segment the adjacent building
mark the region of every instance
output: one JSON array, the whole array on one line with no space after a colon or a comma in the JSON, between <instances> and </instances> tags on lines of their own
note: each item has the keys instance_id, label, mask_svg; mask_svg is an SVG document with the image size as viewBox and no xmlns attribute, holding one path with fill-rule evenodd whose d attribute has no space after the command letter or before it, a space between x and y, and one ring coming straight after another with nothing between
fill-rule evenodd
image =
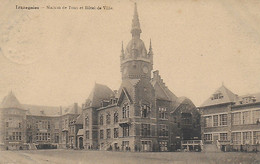
<instances>
[{"instance_id":1,"label":"adjacent building","mask_svg":"<svg viewBox=\"0 0 260 164\"><path fill-rule=\"evenodd\" d=\"M186 140L200 140L200 115L192 101L184 97L179 98L170 91L163 81L157 70L152 73L153 67L153 53L151 41L148 51L140 37L142 31L141 29L136 4L135 6L131 30L132 38L124 49L123 44L120 57L121 65L120 69L121 71L122 81L121 85L117 91L113 91L108 87L104 85L96 83L91 93L86 101L83 105L83 131L84 135L83 142L85 149L114 150L115 151L174 151L181 148L181 141Z\"/></svg>"},{"instance_id":2,"label":"adjacent building","mask_svg":"<svg viewBox=\"0 0 260 164\"><path fill-rule=\"evenodd\" d=\"M10 150L33 149L58 148L67 148L70 146L69 141L69 123L76 118L80 116L81 110L76 103L72 106L63 108L61 107L54 107L33 105L21 104L15 96L13 92L10 92L3 100L0 106L0 145L1 149ZM77 145L73 145L72 147L77 147Z\"/></svg>"},{"instance_id":3,"label":"adjacent building","mask_svg":"<svg viewBox=\"0 0 260 164\"><path fill-rule=\"evenodd\" d=\"M260 93L238 96L228 89L223 85L218 89L199 107L201 114L202 120L201 124L202 134L202 138L206 144L215 144L220 149L224 151L253 151L260 150L259 143L260 145Z\"/></svg>"}]
</instances>

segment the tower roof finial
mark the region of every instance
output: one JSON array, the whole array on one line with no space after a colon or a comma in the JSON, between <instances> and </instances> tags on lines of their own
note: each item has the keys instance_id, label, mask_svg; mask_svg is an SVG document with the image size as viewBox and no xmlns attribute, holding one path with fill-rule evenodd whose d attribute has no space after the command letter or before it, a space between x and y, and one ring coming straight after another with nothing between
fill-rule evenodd
<instances>
[{"instance_id":1,"label":"tower roof finial","mask_svg":"<svg viewBox=\"0 0 260 164\"><path fill-rule=\"evenodd\" d=\"M140 25L137 9L137 5L135 2L134 14L132 22L132 30L131 28L132 37L140 37L140 33L142 32L140 26Z\"/></svg>"},{"instance_id":2,"label":"tower roof finial","mask_svg":"<svg viewBox=\"0 0 260 164\"><path fill-rule=\"evenodd\" d=\"M124 52L123 41L122 42L122 47L121 52Z\"/></svg>"},{"instance_id":3,"label":"tower roof finial","mask_svg":"<svg viewBox=\"0 0 260 164\"><path fill-rule=\"evenodd\" d=\"M150 43L149 50L151 51L152 50L152 46L151 39L150 37Z\"/></svg>"}]
</instances>

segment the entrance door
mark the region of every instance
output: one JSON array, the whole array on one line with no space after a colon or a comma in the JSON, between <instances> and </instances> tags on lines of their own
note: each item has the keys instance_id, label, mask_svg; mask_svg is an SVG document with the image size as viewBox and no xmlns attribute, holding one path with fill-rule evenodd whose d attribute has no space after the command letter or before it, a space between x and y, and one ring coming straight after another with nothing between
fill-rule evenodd
<instances>
[{"instance_id":1,"label":"entrance door","mask_svg":"<svg viewBox=\"0 0 260 164\"><path fill-rule=\"evenodd\" d=\"M151 141L142 141L142 151L151 151Z\"/></svg>"},{"instance_id":2,"label":"entrance door","mask_svg":"<svg viewBox=\"0 0 260 164\"><path fill-rule=\"evenodd\" d=\"M83 149L83 137L79 137L79 149Z\"/></svg>"},{"instance_id":3,"label":"entrance door","mask_svg":"<svg viewBox=\"0 0 260 164\"><path fill-rule=\"evenodd\" d=\"M217 142L218 139L219 141L219 135L217 134L213 134L213 143L216 144Z\"/></svg>"}]
</instances>

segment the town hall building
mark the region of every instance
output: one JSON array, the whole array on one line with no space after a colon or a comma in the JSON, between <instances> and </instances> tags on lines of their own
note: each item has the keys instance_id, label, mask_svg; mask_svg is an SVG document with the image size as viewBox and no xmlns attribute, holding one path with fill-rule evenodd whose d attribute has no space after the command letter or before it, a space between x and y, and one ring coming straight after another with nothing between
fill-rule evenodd
<instances>
[{"instance_id":1,"label":"town hall building","mask_svg":"<svg viewBox=\"0 0 260 164\"><path fill-rule=\"evenodd\" d=\"M153 71L153 54L151 40L148 51L140 36L142 32L140 25L136 3L132 23L131 31L132 37L124 50L123 44L120 57L121 65L120 67L122 80L121 85L117 91L113 91L105 85L96 83L90 95L82 107L83 113L83 125L84 137L83 141L85 149L112 150L117 151L173 151L181 149L181 141L186 140L200 140L200 115L192 101L184 97L178 97L170 91L159 74L159 71Z\"/></svg>"}]
</instances>

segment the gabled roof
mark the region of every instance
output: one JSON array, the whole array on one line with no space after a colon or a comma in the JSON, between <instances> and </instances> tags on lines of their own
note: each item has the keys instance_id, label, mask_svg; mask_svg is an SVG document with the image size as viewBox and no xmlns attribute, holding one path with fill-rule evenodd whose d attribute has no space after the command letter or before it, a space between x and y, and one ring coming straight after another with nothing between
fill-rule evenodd
<instances>
[{"instance_id":1,"label":"gabled roof","mask_svg":"<svg viewBox=\"0 0 260 164\"><path fill-rule=\"evenodd\" d=\"M212 95L212 96L207 99L200 107L211 106L221 104L229 103L234 102L236 101L238 96L228 89L223 85L215 91ZM214 99L214 95L217 95L215 94L219 94L223 97L221 98Z\"/></svg>"},{"instance_id":2,"label":"gabled roof","mask_svg":"<svg viewBox=\"0 0 260 164\"><path fill-rule=\"evenodd\" d=\"M0 106L0 108L14 108L23 109L23 107L18 100L12 91L10 92L9 93L6 97L5 96Z\"/></svg>"},{"instance_id":3,"label":"gabled roof","mask_svg":"<svg viewBox=\"0 0 260 164\"><path fill-rule=\"evenodd\" d=\"M76 124L83 124L83 115L81 113L76 119L75 125Z\"/></svg>"},{"instance_id":4,"label":"gabled roof","mask_svg":"<svg viewBox=\"0 0 260 164\"><path fill-rule=\"evenodd\" d=\"M172 93L168 88L163 81L163 80L159 74L159 71L158 70L153 72L153 77L151 81L151 83L155 90L155 93L156 99L160 99L164 100L173 101L173 102L177 100L177 96Z\"/></svg>"},{"instance_id":5,"label":"gabled roof","mask_svg":"<svg viewBox=\"0 0 260 164\"><path fill-rule=\"evenodd\" d=\"M118 100L118 104L120 104L123 100L124 96L127 98L130 103L132 103L133 102L131 97L128 92L126 88L123 87L120 91L120 94Z\"/></svg>"},{"instance_id":6,"label":"gabled roof","mask_svg":"<svg viewBox=\"0 0 260 164\"><path fill-rule=\"evenodd\" d=\"M104 100L109 100L110 98L115 96L115 94L110 88L105 85L95 83L95 85L87 100L86 99L86 104L88 107L92 107L97 108L101 107L101 101Z\"/></svg>"}]
</instances>

